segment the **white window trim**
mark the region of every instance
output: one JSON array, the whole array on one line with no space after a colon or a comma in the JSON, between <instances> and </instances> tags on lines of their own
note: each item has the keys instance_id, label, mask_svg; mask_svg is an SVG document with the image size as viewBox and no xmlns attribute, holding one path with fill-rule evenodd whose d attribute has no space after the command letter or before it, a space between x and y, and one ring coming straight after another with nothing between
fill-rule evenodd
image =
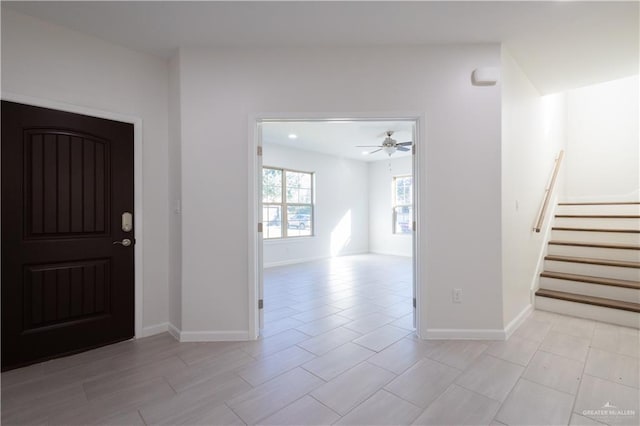
<instances>
[{"instance_id":1,"label":"white window trim","mask_svg":"<svg viewBox=\"0 0 640 426\"><path fill-rule=\"evenodd\" d=\"M395 236L412 236L411 228L409 232L396 232L396 218L397 214L396 212L396 208L401 207L411 207L413 210L413 202L409 204L398 204L396 199L397 191L396 185L397 179L402 178L413 178L412 174L406 174L402 175L396 175L392 177L392 213L391 217L392 221L392 234ZM413 180L411 185L412 197L413 201ZM410 220L410 226L412 226L412 220Z\"/></svg>"},{"instance_id":2,"label":"white window trim","mask_svg":"<svg viewBox=\"0 0 640 426\"><path fill-rule=\"evenodd\" d=\"M280 237L263 237L265 242L284 241L289 242L293 240L314 238L315 234L315 172L305 171L279 167L263 165L262 169L268 169L279 170L282 172L281 177L282 181L281 188L282 192L281 197L282 202L262 202L262 206L281 206L282 217L281 222L281 228L282 232ZM311 203L290 203L286 202L286 172L300 173L309 174L311 182ZM288 218L287 211L289 206L309 206L311 210L310 219L310 235L288 235L288 226L287 222Z\"/></svg>"}]
</instances>

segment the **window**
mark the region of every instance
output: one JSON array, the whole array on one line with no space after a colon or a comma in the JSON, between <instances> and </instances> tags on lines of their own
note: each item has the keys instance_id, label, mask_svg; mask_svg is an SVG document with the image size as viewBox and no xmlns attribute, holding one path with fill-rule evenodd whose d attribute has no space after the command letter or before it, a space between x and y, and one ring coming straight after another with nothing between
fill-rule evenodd
<instances>
[{"instance_id":1,"label":"window","mask_svg":"<svg viewBox=\"0 0 640 426\"><path fill-rule=\"evenodd\" d=\"M409 234L412 232L413 212L413 199L412 176L397 176L393 178L393 234Z\"/></svg>"},{"instance_id":2,"label":"window","mask_svg":"<svg viewBox=\"0 0 640 426\"><path fill-rule=\"evenodd\" d=\"M263 238L268 239L307 236L313 235L313 173L266 167L263 170Z\"/></svg>"}]
</instances>

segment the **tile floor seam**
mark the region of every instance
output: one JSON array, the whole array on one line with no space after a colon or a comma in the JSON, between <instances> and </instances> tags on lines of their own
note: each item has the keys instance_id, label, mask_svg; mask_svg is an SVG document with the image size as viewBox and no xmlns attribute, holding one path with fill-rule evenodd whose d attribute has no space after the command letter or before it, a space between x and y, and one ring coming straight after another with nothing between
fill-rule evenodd
<instances>
[{"instance_id":1,"label":"tile floor seam","mask_svg":"<svg viewBox=\"0 0 640 426\"><path fill-rule=\"evenodd\" d=\"M233 408L229 405L227 400L225 400L224 402L223 400L223 405L225 405L235 416L241 420L244 425L248 425L248 424ZM257 424L259 422L257 421L253 424Z\"/></svg>"},{"instance_id":2,"label":"tile floor seam","mask_svg":"<svg viewBox=\"0 0 640 426\"><path fill-rule=\"evenodd\" d=\"M420 410L423 410L422 407L418 406L414 403L411 402L389 390L384 387L382 387L375 392L364 400L359 404L353 407L344 415L341 417L345 417L348 416L351 412L355 410L359 407L364 404L370 399L374 397L375 395L381 391L384 391L389 393L407 403L415 407ZM422 413L422 412L414 419L414 420L418 418Z\"/></svg>"},{"instance_id":3,"label":"tile floor seam","mask_svg":"<svg viewBox=\"0 0 640 426\"><path fill-rule=\"evenodd\" d=\"M635 391L639 391L640 389L632 386L627 385L622 383L616 382L600 377L587 373L584 373L582 377L587 376L591 378L603 381L625 387L631 389Z\"/></svg>"},{"instance_id":4,"label":"tile floor seam","mask_svg":"<svg viewBox=\"0 0 640 426\"><path fill-rule=\"evenodd\" d=\"M570 396L576 398L577 396L577 391L576 394L572 394L549 386L548 385L539 383L534 380L530 379L531 378L520 377L519 380L522 380L527 381L546 388L547 389Z\"/></svg>"},{"instance_id":5,"label":"tile floor seam","mask_svg":"<svg viewBox=\"0 0 640 426\"><path fill-rule=\"evenodd\" d=\"M584 364L586 364L586 359L585 357L585 361L582 361L574 358L570 358L564 355L559 354L543 349L538 349L537 352L544 352L544 353L563 358L563 359L581 363Z\"/></svg>"},{"instance_id":6,"label":"tile floor seam","mask_svg":"<svg viewBox=\"0 0 640 426\"><path fill-rule=\"evenodd\" d=\"M576 394L574 398L573 403L571 407L571 416L573 415L578 398L579 395L583 385L586 367L589 355L591 351L591 344L592 342L590 341L588 350L582 368L580 379L580 383L577 390L576 389ZM575 414L579 414L581 413L577 413Z\"/></svg>"},{"instance_id":7,"label":"tile floor seam","mask_svg":"<svg viewBox=\"0 0 640 426\"><path fill-rule=\"evenodd\" d=\"M326 380L323 378L317 375L313 372L304 367L304 364L299 366L301 368L305 371L317 378L321 380L325 383L327 383L331 380ZM311 392L310 390L309 394Z\"/></svg>"},{"instance_id":8,"label":"tile floor seam","mask_svg":"<svg viewBox=\"0 0 640 426\"><path fill-rule=\"evenodd\" d=\"M571 394L562 390L555 388L529 377L520 376L519 380L525 380L548 389L576 397L578 393L579 387L582 381L582 376L580 382L576 391L576 394Z\"/></svg>"},{"instance_id":9,"label":"tile floor seam","mask_svg":"<svg viewBox=\"0 0 640 426\"><path fill-rule=\"evenodd\" d=\"M496 400L500 403L500 406L498 410L499 411L502 406L508 399L513 390L516 386L519 381L522 380L522 372L521 374L514 383L509 390L503 401ZM457 379L461 376L457 376L452 384L454 384L463 388L468 391L473 392L484 397L488 398L492 400L495 400L495 399L483 394L482 394L467 387L463 384L457 382Z\"/></svg>"},{"instance_id":10,"label":"tile floor seam","mask_svg":"<svg viewBox=\"0 0 640 426\"><path fill-rule=\"evenodd\" d=\"M390 382L383 387L378 391L383 390L391 394L408 403L419 408L420 409L424 411L428 408L428 406L423 409L423 408L410 401L394 392L393 390L389 389L386 387ZM434 401L432 401L427 405L429 405ZM438 398L436 396L436 398L434 400ZM440 396L439 394L438 397Z\"/></svg>"},{"instance_id":11,"label":"tile floor seam","mask_svg":"<svg viewBox=\"0 0 640 426\"><path fill-rule=\"evenodd\" d=\"M488 353L487 354L485 350L482 355L488 356L496 359L502 361L506 362L512 365L526 369L528 366L531 360L525 365L519 364L509 360L502 358L499 357L495 355ZM477 357L475 361L474 359L474 365L477 360ZM523 371L522 375L525 372Z\"/></svg>"},{"instance_id":12,"label":"tile floor seam","mask_svg":"<svg viewBox=\"0 0 640 426\"><path fill-rule=\"evenodd\" d=\"M308 396L316 401L325 407L330 410L337 415L339 419L343 417L340 413L337 412L333 409L325 404L314 396L312 394L317 388L304 395L307 396Z\"/></svg>"},{"instance_id":13,"label":"tile floor seam","mask_svg":"<svg viewBox=\"0 0 640 426\"><path fill-rule=\"evenodd\" d=\"M448 390L452 385L458 386L481 397L489 399L498 403L499 403L501 407L504 402L480 393L478 391L471 389L468 388L462 384L456 382L457 378L461 376L458 376L447 388L444 392L438 396L438 398ZM431 405L435 400L428 404ZM506 399L508 396L504 398L506 402ZM520 380L520 377L517 379ZM515 388L515 383L514 386Z\"/></svg>"},{"instance_id":14,"label":"tile floor seam","mask_svg":"<svg viewBox=\"0 0 640 426\"><path fill-rule=\"evenodd\" d=\"M140 409L137 409L136 411L138 415L138 416L142 421L142 422L145 426L149 425L148 424L145 420L140 411Z\"/></svg>"},{"instance_id":15,"label":"tile floor seam","mask_svg":"<svg viewBox=\"0 0 640 426\"><path fill-rule=\"evenodd\" d=\"M166 376L162 375L163 376L160 376L165 382L173 391L176 395L179 393L171 384L169 380L168 380Z\"/></svg>"}]
</instances>

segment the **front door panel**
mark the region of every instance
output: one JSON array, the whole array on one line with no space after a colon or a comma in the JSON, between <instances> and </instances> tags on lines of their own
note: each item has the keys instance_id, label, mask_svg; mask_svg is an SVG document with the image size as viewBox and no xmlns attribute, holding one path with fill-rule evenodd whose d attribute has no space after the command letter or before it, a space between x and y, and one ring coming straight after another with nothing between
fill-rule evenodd
<instances>
[{"instance_id":1,"label":"front door panel","mask_svg":"<svg viewBox=\"0 0 640 426\"><path fill-rule=\"evenodd\" d=\"M124 123L3 101L2 106L2 366L3 370L133 337L134 321L134 247L113 243L126 238L133 239L133 226L129 232L123 231L120 223L123 212L133 212L133 125Z\"/></svg>"}]
</instances>

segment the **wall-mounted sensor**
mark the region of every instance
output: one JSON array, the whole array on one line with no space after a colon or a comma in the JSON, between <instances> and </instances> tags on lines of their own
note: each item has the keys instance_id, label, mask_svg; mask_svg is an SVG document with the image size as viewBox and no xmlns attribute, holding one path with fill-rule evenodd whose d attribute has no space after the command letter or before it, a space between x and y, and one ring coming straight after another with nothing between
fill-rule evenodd
<instances>
[{"instance_id":1,"label":"wall-mounted sensor","mask_svg":"<svg viewBox=\"0 0 640 426\"><path fill-rule=\"evenodd\" d=\"M472 74L472 84L476 86L492 86L496 84L500 77L500 72L499 68L495 67L484 67L475 69Z\"/></svg>"}]
</instances>

